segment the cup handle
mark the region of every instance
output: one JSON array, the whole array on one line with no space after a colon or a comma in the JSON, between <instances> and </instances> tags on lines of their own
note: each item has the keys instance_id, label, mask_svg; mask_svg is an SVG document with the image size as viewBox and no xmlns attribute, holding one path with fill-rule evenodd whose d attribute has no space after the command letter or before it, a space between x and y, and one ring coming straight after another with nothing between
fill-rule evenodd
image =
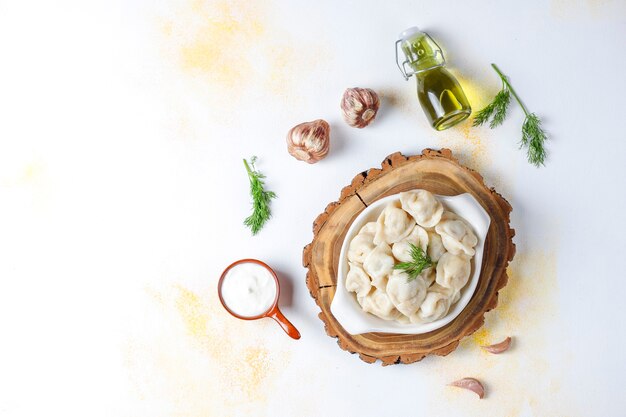
<instances>
[{"instance_id":1,"label":"cup handle","mask_svg":"<svg viewBox=\"0 0 626 417\"><path fill-rule=\"evenodd\" d=\"M292 324L282 313L277 307L268 315L277 322L286 333L292 338L297 340L301 337L300 333Z\"/></svg>"}]
</instances>

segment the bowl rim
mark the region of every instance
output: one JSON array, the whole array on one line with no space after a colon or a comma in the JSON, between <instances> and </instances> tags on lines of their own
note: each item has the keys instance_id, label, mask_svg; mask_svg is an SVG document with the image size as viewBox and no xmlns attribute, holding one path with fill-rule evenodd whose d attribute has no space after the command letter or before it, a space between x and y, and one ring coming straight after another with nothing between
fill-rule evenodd
<instances>
[{"instance_id":1,"label":"bowl rim","mask_svg":"<svg viewBox=\"0 0 626 417\"><path fill-rule=\"evenodd\" d=\"M463 193L449 196L432 193L448 210L448 205L455 205L457 200L464 201L476 210L475 214L482 218L484 227L480 229L466 218L468 210L461 210L449 209L469 223L479 240L475 248L476 252L473 258L472 267L472 274L469 281L462 290L461 297L449 312L442 318L429 323L420 323L402 324L395 321L387 321L363 311L353 295L345 289L345 278L348 271L347 251L349 243L356 234L355 230L371 220L365 219L369 214L377 210L381 212L389 201L400 200L400 192L378 199L368 206L353 220L344 237L340 250L339 263L337 271L337 289L330 306L330 310L335 318L348 333L355 335L374 332L400 334L423 334L437 330L447 325L460 315L470 302L478 285L482 266L484 247L491 221L490 216L475 198L469 193ZM416 188L402 192L416 191L423 188ZM356 315L351 313L355 308L359 311Z\"/></svg>"}]
</instances>

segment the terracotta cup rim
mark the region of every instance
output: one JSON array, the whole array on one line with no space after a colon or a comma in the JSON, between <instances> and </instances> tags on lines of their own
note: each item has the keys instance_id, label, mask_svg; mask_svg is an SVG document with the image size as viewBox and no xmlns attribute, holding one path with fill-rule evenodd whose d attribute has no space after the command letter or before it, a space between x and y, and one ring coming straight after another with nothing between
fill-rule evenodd
<instances>
[{"instance_id":1,"label":"terracotta cup rim","mask_svg":"<svg viewBox=\"0 0 626 417\"><path fill-rule=\"evenodd\" d=\"M272 316L276 312L280 293L280 284L276 273L269 265L259 260L251 258L246 258L235 261L225 268L220 277L218 283L218 296L222 305L227 312L238 319L247 320L255 320ZM251 263L259 265L263 267L269 271L274 279L276 287L276 293L275 298L271 306L266 311L259 315L255 316L242 316L232 311L225 302L222 295L222 284L227 274L232 268L245 263Z\"/></svg>"}]
</instances>

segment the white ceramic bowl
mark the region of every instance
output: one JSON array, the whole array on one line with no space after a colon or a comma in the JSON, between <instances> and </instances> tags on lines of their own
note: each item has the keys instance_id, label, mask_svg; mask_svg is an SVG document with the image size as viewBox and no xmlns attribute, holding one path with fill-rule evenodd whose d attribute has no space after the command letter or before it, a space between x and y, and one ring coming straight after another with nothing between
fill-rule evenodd
<instances>
[{"instance_id":1,"label":"white ceramic bowl","mask_svg":"<svg viewBox=\"0 0 626 417\"><path fill-rule=\"evenodd\" d=\"M429 323L413 324L403 324L393 321L387 321L363 311L354 294L346 290L345 281L349 266L347 256L349 243L362 227L368 222L376 220L388 202L400 200L399 193L380 199L364 209L354 221L350 227L343 242L340 255L337 282L337 288L331 306L331 311L333 315L347 332L351 334L359 334L373 332L395 333L402 334L423 334L441 328L457 317L469 302L477 286L481 270L484 244L490 223L490 217L478 202L468 193L455 196L436 196L446 209L459 215L471 225L478 239L475 249L476 253L472 261L472 273L468 282L461 292L460 299L443 318Z\"/></svg>"}]
</instances>

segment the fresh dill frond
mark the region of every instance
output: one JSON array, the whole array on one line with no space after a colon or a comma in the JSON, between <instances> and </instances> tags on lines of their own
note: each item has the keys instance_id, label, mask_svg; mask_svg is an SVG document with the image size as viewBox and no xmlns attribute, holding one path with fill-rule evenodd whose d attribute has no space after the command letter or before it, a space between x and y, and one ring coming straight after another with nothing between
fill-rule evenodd
<instances>
[{"instance_id":1,"label":"fresh dill frond","mask_svg":"<svg viewBox=\"0 0 626 417\"><path fill-rule=\"evenodd\" d=\"M545 164L545 160L547 153L543 143L547 140L547 136L541 125L541 121L534 113L530 113L521 100L513 88L508 79L499 69L495 64L490 64L502 80L502 88L490 103L481 110L477 112L473 122L473 126L479 126L490 120L489 124L492 129L502 124L506 117L512 94L524 112L525 118L522 127L522 134L521 147L526 147L528 161L532 164L538 167Z\"/></svg>"},{"instance_id":2,"label":"fresh dill frond","mask_svg":"<svg viewBox=\"0 0 626 417\"><path fill-rule=\"evenodd\" d=\"M546 151L544 147L544 143L547 138L545 133L541 127L541 121L534 113L530 113L524 122L522 128L522 137L521 146L526 146L528 149L528 161L536 166L544 165L546 155Z\"/></svg>"},{"instance_id":3,"label":"fresh dill frond","mask_svg":"<svg viewBox=\"0 0 626 417\"><path fill-rule=\"evenodd\" d=\"M480 126L488 121L491 117L495 109L495 99L482 109L476 113L473 122L473 126L476 127Z\"/></svg>"},{"instance_id":4,"label":"fresh dill frond","mask_svg":"<svg viewBox=\"0 0 626 417\"><path fill-rule=\"evenodd\" d=\"M402 262L394 265L393 269L402 270L408 275L407 282L411 282L421 274L424 269L431 267L433 263L429 256L425 252L424 250L409 242L410 248L410 253L412 260L409 262Z\"/></svg>"},{"instance_id":5,"label":"fresh dill frond","mask_svg":"<svg viewBox=\"0 0 626 417\"><path fill-rule=\"evenodd\" d=\"M263 179L265 176L255 169L256 156L252 156L250 163L245 159L243 159L244 164L247 171L250 183L250 191L253 201L253 211L251 215L244 220L244 225L250 228L253 235L257 234L271 216L270 201L277 197L274 192L265 190L265 185Z\"/></svg>"},{"instance_id":6,"label":"fresh dill frond","mask_svg":"<svg viewBox=\"0 0 626 417\"><path fill-rule=\"evenodd\" d=\"M489 124L492 129L496 127L502 123L506 117L507 112L510 101L510 92L503 84L503 87L494 98L492 102L478 112L474 118L473 125L475 127L482 125L491 119Z\"/></svg>"},{"instance_id":7,"label":"fresh dill frond","mask_svg":"<svg viewBox=\"0 0 626 417\"><path fill-rule=\"evenodd\" d=\"M490 128L492 129L502 124L506 116L509 104L510 104L511 96L510 92L508 88L504 87L494 98L494 105L495 110L492 118L490 124Z\"/></svg>"}]
</instances>

